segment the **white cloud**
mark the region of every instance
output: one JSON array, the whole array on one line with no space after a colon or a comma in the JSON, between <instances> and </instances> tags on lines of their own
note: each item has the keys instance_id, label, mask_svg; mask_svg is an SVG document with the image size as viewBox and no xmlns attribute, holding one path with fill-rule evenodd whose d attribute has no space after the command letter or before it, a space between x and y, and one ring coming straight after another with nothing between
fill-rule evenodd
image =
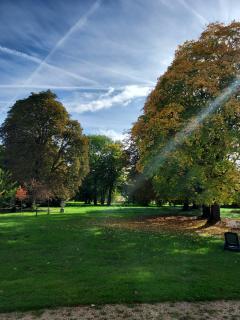
<instances>
[{"instance_id":1,"label":"white cloud","mask_svg":"<svg viewBox=\"0 0 240 320\"><path fill-rule=\"evenodd\" d=\"M98 99L85 103L79 104L77 101L70 103L70 110L77 113L81 113L89 111L94 112L103 109L108 109L116 105L121 105L125 106L129 104L133 100L137 98L146 97L149 93L152 87L146 86L132 85L128 85L120 90L115 90L111 87L106 94L100 95Z\"/></svg>"},{"instance_id":2,"label":"white cloud","mask_svg":"<svg viewBox=\"0 0 240 320\"><path fill-rule=\"evenodd\" d=\"M124 139L126 136L126 134L120 133L114 130L110 129L99 129L97 132L97 134L104 135L109 137L113 140L116 141L120 141L124 140Z\"/></svg>"}]
</instances>

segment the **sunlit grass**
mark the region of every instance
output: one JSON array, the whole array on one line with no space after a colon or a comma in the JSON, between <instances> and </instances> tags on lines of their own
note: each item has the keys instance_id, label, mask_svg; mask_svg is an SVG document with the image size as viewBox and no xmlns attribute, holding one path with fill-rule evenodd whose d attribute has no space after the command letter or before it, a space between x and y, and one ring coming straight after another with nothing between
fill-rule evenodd
<instances>
[{"instance_id":1,"label":"sunlit grass","mask_svg":"<svg viewBox=\"0 0 240 320\"><path fill-rule=\"evenodd\" d=\"M59 208L54 208L49 216L46 211L41 211L37 218L34 212L29 212L0 215L0 311L23 310L64 305L116 303L121 302L126 303L164 301L223 299L238 299L240 294L240 285L236 278L239 273L240 255L223 251L222 239L218 238L170 232L154 232L143 230L129 230L118 228L111 228L108 223L114 219L123 220L137 218L145 216L182 214L181 208L103 207L86 207L66 207L64 215L59 213ZM224 213L225 217L230 209L226 209Z\"/></svg>"}]
</instances>

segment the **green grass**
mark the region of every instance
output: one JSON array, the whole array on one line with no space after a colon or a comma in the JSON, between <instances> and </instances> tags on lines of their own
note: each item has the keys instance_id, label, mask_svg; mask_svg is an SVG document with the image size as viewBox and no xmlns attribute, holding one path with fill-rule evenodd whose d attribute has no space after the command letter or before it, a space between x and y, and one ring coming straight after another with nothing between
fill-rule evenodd
<instances>
[{"instance_id":1,"label":"green grass","mask_svg":"<svg viewBox=\"0 0 240 320\"><path fill-rule=\"evenodd\" d=\"M37 309L64 305L144 302L222 299L240 299L240 284L238 280L240 272L240 254L223 251L222 240L214 237L201 237L197 235L135 231L109 228L106 223L115 219L121 220L130 219L145 215L156 215L181 214L180 208L170 208L98 207L69 207L65 209L65 214L59 214L56 208L54 214L48 215L44 212L40 212L39 216L35 217L33 213L4 214L0 215L0 312L8 311ZM229 209L224 211L224 216L228 215Z\"/></svg>"}]
</instances>

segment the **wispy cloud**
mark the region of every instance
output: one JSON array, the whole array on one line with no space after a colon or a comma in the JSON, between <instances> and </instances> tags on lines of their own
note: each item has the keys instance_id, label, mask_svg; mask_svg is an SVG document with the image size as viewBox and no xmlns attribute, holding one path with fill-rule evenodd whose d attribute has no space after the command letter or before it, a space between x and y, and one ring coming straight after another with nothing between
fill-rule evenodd
<instances>
[{"instance_id":1,"label":"wispy cloud","mask_svg":"<svg viewBox=\"0 0 240 320\"><path fill-rule=\"evenodd\" d=\"M149 88L155 84L158 78L167 68L174 56L177 46L187 40L197 39L207 22L239 20L240 12L240 0L147 0L137 0L133 1L119 0L112 1L106 0L97 0L77 1L73 0L43 1L14 1L0 0L0 68L1 72L0 83L0 123L6 114L7 108L14 103L16 99L27 97L31 92L52 89L57 93L58 97L81 124L85 131L89 133L96 129L113 130L119 133L123 130L128 129L137 118L142 108ZM119 106L128 105L125 109Z\"/></svg>"},{"instance_id":2,"label":"wispy cloud","mask_svg":"<svg viewBox=\"0 0 240 320\"><path fill-rule=\"evenodd\" d=\"M75 86L70 86L72 85L66 86L60 86L54 85L48 84L50 85L34 84L26 84L28 85L22 84L0 84L0 88L13 89L38 89L43 90L48 89L57 90L70 91L77 90L81 90L92 91L90 90L97 91L106 90L106 88L100 87L93 87Z\"/></svg>"},{"instance_id":3,"label":"wispy cloud","mask_svg":"<svg viewBox=\"0 0 240 320\"><path fill-rule=\"evenodd\" d=\"M203 26L207 26L205 25L209 24L209 21L196 10L191 6L187 3L187 0L178 0L180 3L181 4L196 17Z\"/></svg>"},{"instance_id":4,"label":"wispy cloud","mask_svg":"<svg viewBox=\"0 0 240 320\"><path fill-rule=\"evenodd\" d=\"M42 62L43 61L39 58L25 53L17 50L8 48L0 45L0 51L7 54L13 55L17 57L22 58L37 64L40 65ZM77 80L84 81L85 83L94 84L94 85L99 84L95 81L82 76L80 76L67 70L60 68L57 66L45 62L44 65L46 67L53 70L59 72L57 73L62 73L73 78Z\"/></svg>"},{"instance_id":5,"label":"wispy cloud","mask_svg":"<svg viewBox=\"0 0 240 320\"><path fill-rule=\"evenodd\" d=\"M93 100L87 103L79 103L79 101L71 102L70 107L71 111L78 113L81 113L89 111L92 112L98 111L102 109L108 109L116 105L120 105L125 106L129 104L133 100L137 98L146 97L149 93L152 87L146 86L132 85L128 85L120 90L116 90L110 87L108 92L101 95L95 100Z\"/></svg>"},{"instance_id":6,"label":"wispy cloud","mask_svg":"<svg viewBox=\"0 0 240 320\"><path fill-rule=\"evenodd\" d=\"M70 38L73 33L82 29L86 24L88 20L100 6L101 2L101 0L97 0L84 15L81 16L78 20L64 35L57 43L48 54L41 62L39 65L30 76L27 80L26 84L30 83L33 79L44 66L48 61L60 47L64 45L68 38Z\"/></svg>"},{"instance_id":7,"label":"wispy cloud","mask_svg":"<svg viewBox=\"0 0 240 320\"><path fill-rule=\"evenodd\" d=\"M38 64L41 63L42 60L34 56L27 54L23 52L8 48L0 45L0 50L1 52L16 56L22 58L26 59L26 60L34 62Z\"/></svg>"},{"instance_id":8,"label":"wispy cloud","mask_svg":"<svg viewBox=\"0 0 240 320\"><path fill-rule=\"evenodd\" d=\"M72 27L66 32L56 44L47 55L39 64L38 66L25 81L23 85L23 87L28 85L31 84L34 78L41 70L48 61L53 55L66 41L76 30L81 30L86 24L91 15L100 7L101 1L102 0L97 0L84 15L81 16L76 23L74 23ZM7 107L13 103L19 96L19 91L13 98L10 102L10 103Z\"/></svg>"}]
</instances>

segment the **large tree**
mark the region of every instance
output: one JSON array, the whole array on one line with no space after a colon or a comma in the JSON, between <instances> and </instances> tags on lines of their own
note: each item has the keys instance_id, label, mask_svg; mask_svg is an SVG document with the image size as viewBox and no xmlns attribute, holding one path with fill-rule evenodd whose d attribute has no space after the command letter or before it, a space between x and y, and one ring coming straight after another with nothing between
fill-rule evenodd
<instances>
[{"instance_id":1,"label":"large tree","mask_svg":"<svg viewBox=\"0 0 240 320\"><path fill-rule=\"evenodd\" d=\"M222 94L222 91L231 86L239 76L240 62L240 23L234 22L227 26L220 24L210 24L197 41L188 41L178 48L173 62L163 76L160 77L156 86L147 99L144 109L144 113L133 126L132 133L137 142L140 153L140 167L152 176L156 192L165 199L172 200L191 201L211 208L209 220L216 221L220 219L219 210L220 204L232 201L234 195L239 189L239 171L238 162L240 154L239 142L240 134L240 112L239 91L235 90L234 94L226 99L222 99L213 112L206 117L199 116L201 112L206 112L211 102ZM190 135L191 129L188 123L192 123L195 129ZM187 128L185 138L183 128ZM149 166L154 166L150 171ZM195 125L199 120L199 126Z\"/></svg>"},{"instance_id":2,"label":"large tree","mask_svg":"<svg viewBox=\"0 0 240 320\"><path fill-rule=\"evenodd\" d=\"M4 163L6 167L12 174L14 179L18 181L21 185L28 186L34 181L48 189L56 198L67 199L73 195L81 183L88 170L88 147L87 138L82 134L82 130L79 123L71 119L65 108L60 102L56 100L56 95L49 90L45 92L33 93L27 98L16 102L9 111L6 119L1 128L1 137L3 142L4 152Z\"/></svg>"}]
</instances>

